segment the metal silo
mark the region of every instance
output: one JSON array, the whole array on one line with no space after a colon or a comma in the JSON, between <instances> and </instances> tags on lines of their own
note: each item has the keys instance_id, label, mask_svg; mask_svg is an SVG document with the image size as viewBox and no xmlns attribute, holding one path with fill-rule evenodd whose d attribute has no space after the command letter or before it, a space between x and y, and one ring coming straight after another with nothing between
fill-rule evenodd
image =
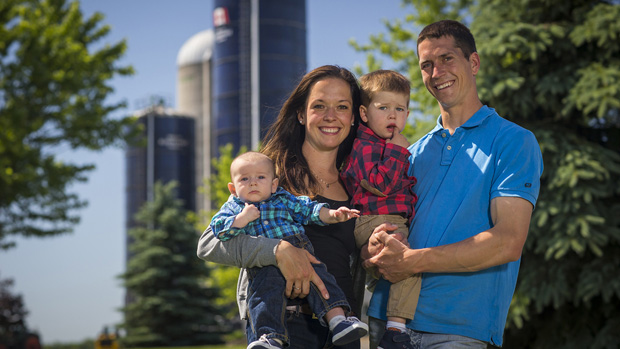
<instances>
[{"instance_id":1,"label":"metal silo","mask_svg":"<svg viewBox=\"0 0 620 349\"><path fill-rule=\"evenodd\" d=\"M154 107L136 114L139 123L143 125L146 146L129 146L125 153L126 167L126 220L127 231L137 225L133 218L145 202L153 199L153 190L155 182L167 183L173 180L178 181L177 192L177 197L183 201L184 208L191 211L195 210L194 149L194 118L182 116L173 115L159 107Z\"/></svg>"},{"instance_id":2,"label":"metal silo","mask_svg":"<svg viewBox=\"0 0 620 349\"><path fill-rule=\"evenodd\" d=\"M213 52L213 129L211 145L215 153L221 146L232 143L237 151L242 145L255 150L265 130L275 118L283 101L306 70L306 5L304 0L214 0L213 18L215 41Z\"/></svg>"}]
</instances>

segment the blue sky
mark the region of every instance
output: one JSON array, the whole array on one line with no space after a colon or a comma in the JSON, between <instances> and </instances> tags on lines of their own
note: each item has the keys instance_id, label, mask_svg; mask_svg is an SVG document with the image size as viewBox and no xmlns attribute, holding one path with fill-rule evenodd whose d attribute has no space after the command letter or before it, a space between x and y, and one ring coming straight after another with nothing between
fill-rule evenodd
<instances>
[{"instance_id":1,"label":"blue sky","mask_svg":"<svg viewBox=\"0 0 620 349\"><path fill-rule=\"evenodd\" d=\"M89 202L89 206L80 212L82 219L73 234L46 239L17 239L17 248L0 252L0 279L14 278L13 292L21 294L30 313L27 319L28 327L41 333L43 343L72 342L95 337L105 325L112 326L123 319L118 309L122 306L124 293L116 276L124 271L125 239L125 167L123 150L114 148L99 152L60 152L59 157L65 161L80 163L94 163L98 168L89 175L89 182L71 188ZM115 91L109 101L127 100L128 107L117 115L125 115L146 105L151 95L163 96L174 108L176 89L176 59L179 49L192 35L211 27L212 0L81 0L81 8L86 17L97 11L105 15L103 22L111 26L111 32L104 38L105 42L115 43L122 39L127 39L128 49L120 63L133 65L136 71L135 76L111 80ZM387 31L382 21L404 18L400 0L307 0L308 70L326 64L336 64L352 69L356 63L363 65L365 58L350 47L348 40L353 38L362 43L368 42L369 35Z\"/></svg>"}]
</instances>

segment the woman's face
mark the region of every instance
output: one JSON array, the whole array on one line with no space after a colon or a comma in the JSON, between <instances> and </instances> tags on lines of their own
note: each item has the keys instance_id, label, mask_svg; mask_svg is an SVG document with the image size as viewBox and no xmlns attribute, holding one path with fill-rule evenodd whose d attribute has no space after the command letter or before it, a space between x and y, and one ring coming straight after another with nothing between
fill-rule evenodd
<instances>
[{"instance_id":1,"label":"woman's face","mask_svg":"<svg viewBox=\"0 0 620 349\"><path fill-rule=\"evenodd\" d=\"M319 151L331 151L337 148L348 137L353 119L353 103L349 84L344 80L337 78L326 78L315 83L308 96L305 110L303 114L298 115L299 119L305 127L305 136L304 145L308 145Z\"/></svg>"}]
</instances>

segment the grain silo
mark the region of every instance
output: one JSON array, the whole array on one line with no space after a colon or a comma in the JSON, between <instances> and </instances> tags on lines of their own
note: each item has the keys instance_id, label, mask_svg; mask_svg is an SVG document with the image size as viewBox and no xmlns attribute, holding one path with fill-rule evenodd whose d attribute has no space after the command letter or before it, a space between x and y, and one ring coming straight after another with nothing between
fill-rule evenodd
<instances>
[{"instance_id":1,"label":"grain silo","mask_svg":"<svg viewBox=\"0 0 620 349\"><path fill-rule=\"evenodd\" d=\"M219 147L232 143L236 151L244 145L249 149L256 149L266 129L275 119L284 100L306 70L306 0L214 0L214 9L213 18L215 42L213 52L213 116L212 149L216 152Z\"/></svg>"},{"instance_id":2,"label":"grain silo","mask_svg":"<svg viewBox=\"0 0 620 349\"><path fill-rule=\"evenodd\" d=\"M195 179L195 187L198 188L203 185L203 181L211 172L210 160L213 156L210 143L212 126L211 109L211 62L213 46L213 29L207 29L196 34L187 40L182 46L177 56L177 111L182 114L190 116L195 118L195 164L196 168ZM196 210L210 210L209 200L196 191Z\"/></svg>"}]
</instances>

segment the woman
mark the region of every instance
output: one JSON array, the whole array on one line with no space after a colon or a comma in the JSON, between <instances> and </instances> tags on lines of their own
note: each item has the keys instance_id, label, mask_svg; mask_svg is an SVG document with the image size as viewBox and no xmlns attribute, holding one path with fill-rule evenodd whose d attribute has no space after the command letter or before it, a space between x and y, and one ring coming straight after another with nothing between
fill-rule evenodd
<instances>
[{"instance_id":1,"label":"woman","mask_svg":"<svg viewBox=\"0 0 620 349\"><path fill-rule=\"evenodd\" d=\"M265 137L263 152L274 160L281 187L297 195L307 195L320 202L327 202L332 207L349 206L349 197L339 179L339 168L351 148L359 118L359 87L353 74L347 70L336 66L327 65L315 69L305 75L286 101L277 118ZM284 241L240 235L224 243L216 239L210 230L205 231L199 241L198 256L203 259L222 264L234 265L244 268L277 265L287 281L287 294L291 299L287 308L287 324L292 348L327 348L331 347L329 331L310 315L302 299L308 294L311 281L324 293L325 289L309 263L323 262L344 292L352 308L359 315L361 303L356 300L350 266L351 256L356 253L353 233L354 221L327 226L305 226L306 232L314 247L316 258ZM246 276L242 270L238 287L238 300L242 318L248 317L245 305ZM249 343L257 339L248 324L247 333ZM359 348L359 340L346 346L346 348Z\"/></svg>"}]
</instances>

